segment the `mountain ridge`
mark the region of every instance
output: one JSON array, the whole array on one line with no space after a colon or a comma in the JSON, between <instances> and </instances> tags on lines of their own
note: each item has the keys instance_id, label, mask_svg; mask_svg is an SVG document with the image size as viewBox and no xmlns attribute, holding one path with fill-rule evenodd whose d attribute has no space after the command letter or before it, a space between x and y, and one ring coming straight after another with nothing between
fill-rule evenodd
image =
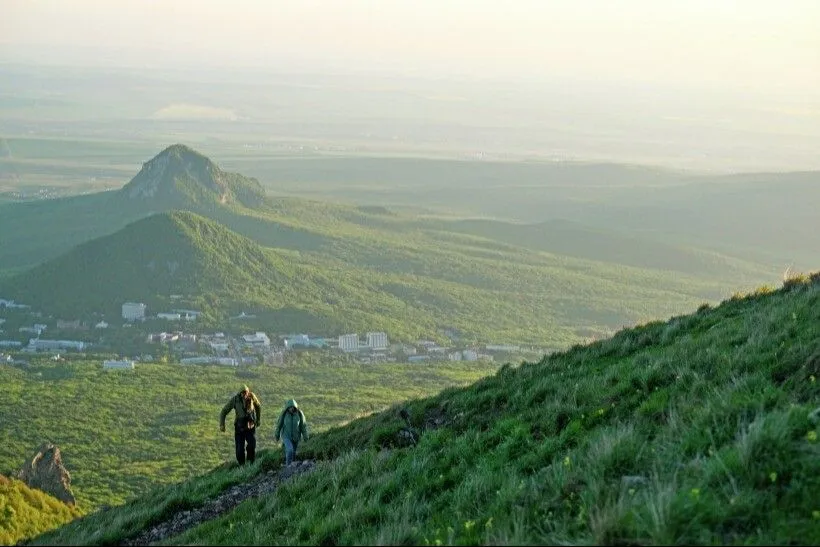
<instances>
[{"instance_id":1,"label":"mountain ridge","mask_svg":"<svg viewBox=\"0 0 820 547\"><path fill-rule=\"evenodd\" d=\"M281 197L264 199L255 180L230 178L206 157L183 145L172 145L156 156L120 191L42 202L0 206L0 231L11 240L0 248L0 263L18 267L17 260L39 261L41 268L2 277L3 297L40 305L60 303L59 315L97 312L104 305L107 318L120 316L114 302L138 299L158 308L168 305L165 295L180 292L181 272L172 285L168 270L192 249L182 247L176 258L156 247L149 252L167 257L152 263L157 271L145 271L149 259L136 263L126 248L163 244L166 237L156 225L140 237L128 225L163 211L184 210L207 218L264 247L251 249L247 241L236 242L237 253L229 263L200 234L226 239L210 227L188 239L209 248L200 275L185 274L197 298L192 304L214 319L251 308L280 317L256 328L273 329L295 315L303 329L326 331L380 323L385 330L432 334L451 327L476 333L476 339L519 342L555 347L660 314L676 313L700 300L718 298L738 283L759 284L773 276L762 268L716 256L704 256L703 269L690 264L697 254L661 244L649 261L640 256L641 246L626 238L607 238L605 233L584 229L559 231L545 225L519 227L495 224L488 230L464 230L465 223L434 221L342 204ZM82 261L59 258L73 249L127 229L132 235L120 236L119 243L86 255ZM273 276L291 266L301 274L284 281ZM119 268L117 287L106 279L104 269ZM148 286L147 281L163 271L167 281L161 286ZM72 288L65 299L57 289L68 279ZM609 261L591 258L603 248ZM246 260L253 256L272 259L278 267L259 259ZM239 199L248 189L250 202ZM122 271L122 264L132 264L131 271ZM107 296L102 298L99 288L106 287ZM222 274L208 274L222 267Z\"/></svg>"}]
</instances>

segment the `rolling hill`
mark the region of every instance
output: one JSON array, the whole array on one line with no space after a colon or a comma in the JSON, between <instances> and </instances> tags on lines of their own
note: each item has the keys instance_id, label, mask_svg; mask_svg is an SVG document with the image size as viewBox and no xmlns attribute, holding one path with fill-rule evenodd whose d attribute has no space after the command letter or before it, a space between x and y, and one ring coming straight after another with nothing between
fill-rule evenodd
<instances>
[{"instance_id":1,"label":"rolling hill","mask_svg":"<svg viewBox=\"0 0 820 547\"><path fill-rule=\"evenodd\" d=\"M376 207L359 207L295 198L265 196L257 181L224 171L202 155L182 145L171 145L146 164L121 190L63 199L0 205L0 228L2 232L0 294L65 317L98 313L117 318L120 302L141 299L157 309L167 305L170 293L191 294L193 302L215 320L249 308L264 318L257 328L334 332L378 328L391 331L396 339L435 335L440 329L455 327L477 339L562 347L590 336L601 336L626 324L678 313L701 302L719 299L736 286L755 286L774 278L777 273L754 263L679 245L666 244L583 226L554 223L526 226L488 221L463 221L405 215ZM199 215L195 221L174 212L166 221L137 222L171 210ZM218 225L234 233L220 232Z\"/></svg>"},{"instance_id":2,"label":"rolling hill","mask_svg":"<svg viewBox=\"0 0 820 547\"><path fill-rule=\"evenodd\" d=\"M91 316L95 313L117 318L122 302L135 300L145 302L154 313L172 305L170 294L182 294L205 315L204 320L223 321L242 310L252 310L265 316L268 328L335 332L358 327L365 330L379 323L394 326L403 322L434 328L429 314L405 305L400 299L387 293L378 294L379 287L357 276L334 276L330 270L275 249L265 248L216 222L191 212L172 211L153 215L135 222L115 233L80 245L68 253L2 283L3 294L11 294L34 307L61 316Z\"/></svg>"},{"instance_id":3,"label":"rolling hill","mask_svg":"<svg viewBox=\"0 0 820 547\"><path fill-rule=\"evenodd\" d=\"M184 145L177 144L168 147L144 164L141 170L119 190L57 199L0 204L0 232L3 244L0 248L0 263L3 269L22 270L60 255L79 244L114 232L136 220L154 213L178 209L211 214L220 209L227 212L237 208L254 208L263 206L264 192L256 180L222 170L209 159Z\"/></svg>"},{"instance_id":4,"label":"rolling hill","mask_svg":"<svg viewBox=\"0 0 820 547\"><path fill-rule=\"evenodd\" d=\"M773 275L771 269L755 263L712 251L705 250L686 245L657 240L611 229L607 230L567 220L556 220L532 224L512 223L486 219L443 221L441 230L466 233L538 251L642 268L675 271L703 277L733 278L740 283L746 283Z\"/></svg>"},{"instance_id":5,"label":"rolling hill","mask_svg":"<svg viewBox=\"0 0 820 547\"><path fill-rule=\"evenodd\" d=\"M0 282L0 293L54 316L68 318L119 317L121 304L127 301L144 301L152 314L172 307L171 294L185 294L187 305L204 312L205 324L224 324L228 317L245 310L259 316L254 326L275 332L302 331L335 335L347 332L388 331L392 339L408 341L438 335L439 330L452 326L462 332L466 340L509 342L561 347L593 332L602 332L619 322L634 322L654 311L663 314L702 302L699 293L717 292L716 286L683 276L675 283L652 271L606 266L593 262L535 254L480 238L452 234L432 246L428 235L385 238L368 241L367 230L323 237L321 249L315 253L265 247L215 221L190 212L172 211L143 218L115 233L81 244L63 255ZM310 214L321 216L320 206Z\"/></svg>"},{"instance_id":6,"label":"rolling hill","mask_svg":"<svg viewBox=\"0 0 820 547\"><path fill-rule=\"evenodd\" d=\"M716 307L704 306L692 313L623 330L610 338L546 357L539 362L502 367L497 373L465 388L450 388L433 397L411 400L316 435L300 447L300 457L315 460L314 468L215 516L175 531L162 544L328 544L818 544L820 511L815 493L820 489L820 346L820 273L789 278L779 290L763 289L728 299ZM128 540L194 510L221 493L279 471L283 455L278 449L263 451L252 467L224 466L182 484L156 489L123 505L93 514L34 539L33 544L112 544ZM399 409L405 410L419 441L407 442Z\"/></svg>"}]
</instances>

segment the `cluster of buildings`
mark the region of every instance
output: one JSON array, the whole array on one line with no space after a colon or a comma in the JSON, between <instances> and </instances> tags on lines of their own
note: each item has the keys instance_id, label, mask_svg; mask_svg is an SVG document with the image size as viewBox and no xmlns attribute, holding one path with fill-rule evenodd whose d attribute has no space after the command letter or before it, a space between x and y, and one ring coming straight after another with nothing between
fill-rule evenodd
<instances>
[{"instance_id":1,"label":"cluster of buildings","mask_svg":"<svg viewBox=\"0 0 820 547\"><path fill-rule=\"evenodd\" d=\"M341 351L348 352L357 352L364 349L376 351L388 349L389 345L386 333L382 332L368 332L366 335L366 341L363 343L360 342L358 334L346 334L338 336L338 347Z\"/></svg>"},{"instance_id":2,"label":"cluster of buildings","mask_svg":"<svg viewBox=\"0 0 820 547\"><path fill-rule=\"evenodd\" d=\"M199 336L198 351L190 352L179 359L182 364L215 364L227 366L238 366L244 364L267 364L280 365L284 363L284 354L282 349L272 344L270 339L265 332L256 332L235 337L229 336L221 332ZM208 351L203 355L202 350Z\"/></svg>"},{"instance_id":3,"label":"cluster of buildings","mask_svg":"<svg viewBox=\"0 0 820 547\"><path fill-rule=\"evenodd\" d=\"M233 336L219 332L199 336L180 331L148 333L144 342L151 344L173 344L173 352L182 364L204 364L211 363L228 366L237 366L247 364L284 364L286 352L301 350L322 350L342 353L362 363L386 362L461 361L493 360L495 352L513 353L521 350L520 346L501 344L483 346L483 351L476 347L459 348L443 347L431 340L419 340L412 344L391 344L385 332L368 332L362 337L357 333L348 333L333 337L312 337L306 334L279 335L273 341L267 333L259 331ZM0 340L0 350L35 352L84 352L91 345L84 341L42 338L49 325L35 322L32 326L19 326L19 333L33 334L27 344L18 340ZM126 302L121 305L121 314L127 327L154 317L170 321L195 321L200 315L199 310L175 309L149 317L147 304L139 302ZM79 320L66 320L58 319L56 323L57 330L89 330L89 325ZM108 360L103 363L104 369L134 369L134 360ZM29 308L12 300L0 299L0 308ZM108 328L108 323L100 321L94 325L95 330ZM7 320L0 317L0 328ZM145 354L142 359L154 359ZM453 342L457 342L453 336L448 336ZM243 313L241 317L252 317Z\"/></svg>"},{"instance_id":4,"label":"cluster of buildings","mask_svg":"<svg viewBox=\"0 0 820 547\"><path fill-rule=\"evenodd\" d=\"M403 345L402 350L407 357L407 362L440 361L474 361L483 360L494 361L494 356L489 353L482 353L476 348L455 349L450 347L443 347L434 341L426 340L418 340L415 345ZM490 351L490 346L486 346L485 349Z\"/></svg>"},{"instance_id":5,"label":"cluster of buildings","mask_svg":"<svg viewBox=\"0 0 820 547\"><path fill-rule=\"evenodd\" d=\"M181 332L165 332L148 334L146 339L147 343L175 343L188 342L189 346L196 342L196 351L191 351L181 357L180 362L184 364L214 363L229 366L254 363L273 364L284 364L285 352L301 350L318 350L339 351L346 354L354 354L364 362L395 360L387 358L387 352L391 349L386 332L368 332L361 341L358 334L345 334L338 337L338 341L321 337L311 337L306 334L283 335L274 340L264 332L258 331L237 336L230 336L220 332L198 336Z\"/></svg>"},{"instance_id":6,"label":"cluster of buildings","mask_svg":"<svg viewBox=\"0 0 820 547\"><path fill-rule=\"evenodd\" d=\"M0 340L0 348L13 349L18 351L33 352L77 351L80 352L86 350L89 345L87 342L70 340L54 340L35 338L31 338L26 346L21 341L11 340Z\"/></svg>"},{"instance_id":7,"label":"cluster of buildings","mask_svg":"<svg viewBox=\"0 0 820 547\"><path fill-rule=\"evenodd\" d=\"M128 322L145 321L148 317L146 304L139 302L124 302L121 307L121 314L123 319ZM185 309L174 309L169 312L160 312L156 314L155 318L173 321L194 321L201 315L201 311Z\"/></svg>"}]
</instances>

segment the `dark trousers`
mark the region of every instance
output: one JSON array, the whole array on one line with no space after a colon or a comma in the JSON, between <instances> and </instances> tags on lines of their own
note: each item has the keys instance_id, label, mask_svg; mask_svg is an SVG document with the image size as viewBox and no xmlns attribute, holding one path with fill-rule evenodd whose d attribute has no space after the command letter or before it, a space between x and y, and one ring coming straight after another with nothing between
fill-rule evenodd
<instances>
[{"instance_id":1,"label":"dark trousers","mask_svg":"<svg viewBox=\"0 0 820 547\"><path fill-rule=\"evenodd\" d=\"M255 459L255 448L256 444L255 435L255 428L248 430L240 430L239 428L235 428L235 449L237 462L241 465L245 464L246 458L249 463L253 463ZM247 459L246 456L246 444L247 446Z\"/></svg>"}]
</instances>

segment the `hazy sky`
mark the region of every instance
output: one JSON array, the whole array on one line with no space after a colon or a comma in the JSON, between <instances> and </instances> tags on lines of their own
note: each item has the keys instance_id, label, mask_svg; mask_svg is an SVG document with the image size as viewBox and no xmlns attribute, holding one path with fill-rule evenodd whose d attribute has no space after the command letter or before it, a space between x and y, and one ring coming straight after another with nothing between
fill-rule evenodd
<instances>
[{"instance_id":1,"label":"hazy sky","mask_svg":"<svg viewBox=\"0 0 820 547\"><path fill-rule=\"evenodd\" d=\"M174 66L212 65L261 66L277 69L390 71L415 75L451 75L640 83L719 89L750 89L820 97L820 0L288 0L0 0L0 55L1 59L57 63Z\"/></svg>"}]
</instances>

